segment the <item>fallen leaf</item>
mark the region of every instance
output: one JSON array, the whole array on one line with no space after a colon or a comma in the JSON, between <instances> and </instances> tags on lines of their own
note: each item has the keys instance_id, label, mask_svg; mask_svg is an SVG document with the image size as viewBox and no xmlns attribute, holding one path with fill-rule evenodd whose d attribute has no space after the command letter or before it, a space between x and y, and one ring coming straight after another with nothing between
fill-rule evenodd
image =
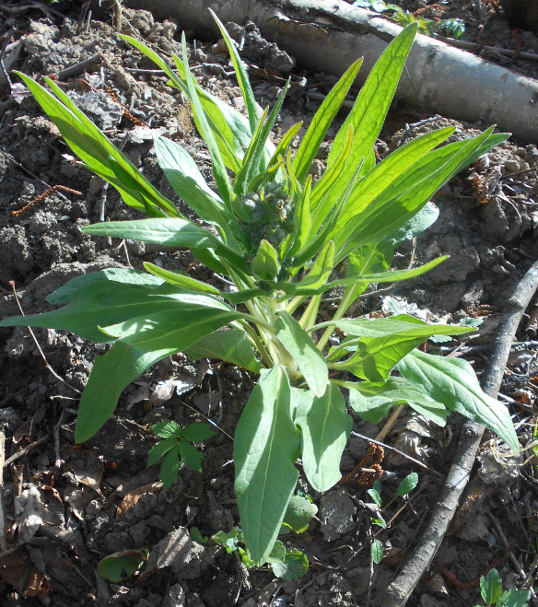
<instances>
[{"instance_id":1,"label":"fallen leaf","mask_svg":"<svg viewBox=\"0 0 538 607\"><path fill-rule=\"evenodd\" d=\"M116 518L121 517L138 503L144 494L149 493L159 493L162 488L163 483L161 481L150 484L144 485L126 492L116 511Z\"/></svg>"}]
</instances>

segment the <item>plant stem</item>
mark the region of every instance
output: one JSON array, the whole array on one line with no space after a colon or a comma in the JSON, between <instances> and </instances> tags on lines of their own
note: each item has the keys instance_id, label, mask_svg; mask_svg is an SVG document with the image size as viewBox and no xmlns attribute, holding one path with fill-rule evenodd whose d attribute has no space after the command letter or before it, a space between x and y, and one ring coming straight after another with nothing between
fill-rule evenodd
<instances>
[{"instance_id":1,"label":"plant stem","mask_svg":"<svg viewBox=\"0 0 538 607\"><path fill-rule=\"evenodd\" d=\"M356 288L357 285L353 285L345 294L332 320L340 320L343 316L353 301ZM335 325L329 325L320 339L316 347L321 351L325 346L335 329Z\"/></svg>"},{"instance_id":2,"label":"plant stem","mask_svg":"<svg viewBox=\"0 0 538 607\"><path fill-rule=\"evenodd\" d=\"M256 333L248 323L244 320L240 320L238 321L248 334L251 338L254 343L260 354L264 360L268 368L274 367L274 363L266 349Z\"/></svg>"},{"instance_id":3,"label":"plant stem","mask_svg":"<svg viewBox=\"0 0 538 607\"><path fill-rule=\"evenodd\" d=\"M316 296L312 297L299 322L301 328L308 330L310 328L315 324L315 320L319 309L319 305L321 300L321 294Z\"/></svg>"}]
</instances>

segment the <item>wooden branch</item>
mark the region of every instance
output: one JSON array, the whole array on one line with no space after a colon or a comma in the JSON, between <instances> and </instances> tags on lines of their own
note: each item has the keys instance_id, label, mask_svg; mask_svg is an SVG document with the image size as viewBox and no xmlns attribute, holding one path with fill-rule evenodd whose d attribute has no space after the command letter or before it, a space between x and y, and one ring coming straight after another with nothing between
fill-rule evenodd
<instances>
[{"instance_id":1,"label":"wooden branch","mask_svg":"<svg viewBox=\"0 0 538 607\"><path fill-rule=\"evenodd\" d=\"M295 57L298 62L312 70L329 72L340 75L360 56L364 56L364 62L356 84L361 84L389 42L401 31L401 27L382 18L377 14L337 0L176 0L125 0L128 6L152 11L158 19L171 18L177 19L180 28L205 36L218 37L217 29L207 8L211 7L223 22L232 21L243 25L248 19L255 22L265 38L276 43ZM494 124L526 141L538 141L538 83L436 39L419 34L411 51L397 94L406 98L410 104L447 117L472 122L480 120L487 124Z\"/></svg>"},{"instance_id":2,"label":"wooden branch","mask_svg":"<svg viewBox=\"0 0 538 607\"><path fill-rule=\"evenodd\" d=\"M444 487L432 516L410 559L387 589L386 598L383 603L384 607L403 607L423 575L428 570L435 555L441 544L456 510L460 498L469 480L471 471L485 428L477 423L469 421L464 424L456 454ZM512 344L518 327L524 313L538 287L538 260L531 267L517 286L506 306L494 340L493 349L481 381L482 387L489 396L496 398L502 379Z\"/></svg>"}]
</instances>

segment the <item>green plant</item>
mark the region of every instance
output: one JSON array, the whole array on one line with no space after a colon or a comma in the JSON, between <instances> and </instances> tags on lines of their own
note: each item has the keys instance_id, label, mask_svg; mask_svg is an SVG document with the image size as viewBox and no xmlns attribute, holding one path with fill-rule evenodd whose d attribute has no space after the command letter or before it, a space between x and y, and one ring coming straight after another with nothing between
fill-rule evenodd
<instances>
[{"instance_id":1,"label":"green plant","mask_svg":"<svg viewBox=\"0 0 538 607\"><path fill-rule=\"evenodd\" d=\"M481 595L486 605L497 605L497 607L527 607L531 594L530 590L517 590L513 587L509 590L503 593L502 588L502 581L497 569L492 569L486 576L482 576L480 580L480 585Z\"/></svg>"},{"instance_id":2,"label":"green plant","mask_svg":"<svg viewBox=\"0 0 538 607\"><path fill-rule=\"evenodd\" d=\"M125 578L129 577L144 565L147 561L149 551L145 548L137 550L125 550L111 554L101 560L98 565L97 571L100 576L113 582L120 582Z\"/></svg>"},{"instance_id":3,"label":"green plant","mask_svg":"<svg viewBox=\"0 0 538 607\"><path fill-rule=\"evenodd\" d=\"M385 529L387 528L386 522L381 515L381 511L383 504L381 496L381 483L377 480L371 489L367 489L367 493L373 501L371 505L376 511L375 515L370 516L370 523ZM409 494L418 484L418 474L414 472L406 476L400 483L397 489L396 494L391 500L383 509L387 508L398 497L403 497ZM382 542L377 539L373 539L371 543L371 556L374 563L378 564L382 561L384 547Z\"/></svg>"},{"instance_id":4,"label":"green plant","mask_svg":"<svg viewBox=\"0 0 538 607\"><path fill-rule=\"evenodd\" d=\"M414 23L393 40L372 70L353 107L333 141L324 175L314 184L307 172L363 61L352 64L319 107L294 155L290 146L302 124L293 126L275 147L268 138L288 89L286 85L271 112L258 109L248 78L233 42L217 19L229 49L246 106L247 118L197 85L190 71L185 37L182 58L174 57L177 73L141 41L122 36L154 61L190 100L195 123L210 152L217 192L210 188L188 153L179 144L161 137L154 142L159 163L177 193L211 230L182 216L171 201L158 192L52 80L46 79L52 93L23 74L19 74L85 166L113 185L127 204L147 215L143 220L94 224L83 228L85 234L131 239L189 249L198 260L236 285L225 292L188 275L145 263L145 271L112 269L77 277L47 297L49 302L64 307L39 315L3 319L1 326L25 325L67 330L112 348L103 356L97 356L80 403L75 438L80 443L94 435L115 409L122 390L155 362L183 350L194 360L202 356L219 358L260 374L236 429L234 446L235 486L243 531L253 562L260 565L269 559L298 479L296 463L299 456L311 487L325 492L340 479L339 462L353 424L341 389L349 390L351 407L362 417L381 419L394 404L405 403L442 426L450 409L488 426L517 451L518 440L506 408L482 392L470 364L459 359L434 356L414 349L433 335L456 335L473 330L467 327L428 324L404 314L378 319L343 317L369 283L389 283L418 276L444 261L444 256L414 269L389 271L395 247L432 225L439 211L429 201L439 187L468 164L508 137L489 129L477 137L440 146L454 131L453 127L427 133L399 148L376 165L374 147L418 28ZM343 295L331 321L317 322L323 294L337 287ZM395 366L402 376L390 377ZM340 373L357 378L342 380Z\"/></svg>"},{"instance_id":5,"label":"green plant","mask_svg":"<svg viewBox=\"0 0 538 607\"><path fill-rule=\"evenodd\" d=\"M164 439L156 444L148 453L148 466L158 463L163 458L159 477L162 481L164 490L168 489L176 479L182 462L188 467L201 473L201 467L202 453L191 443L200 442L213 436L214 432L207 424L195 423L183 428L173 421L166 420L156 424L151 427L157 436Z\"/></svg>"}]
</instances>

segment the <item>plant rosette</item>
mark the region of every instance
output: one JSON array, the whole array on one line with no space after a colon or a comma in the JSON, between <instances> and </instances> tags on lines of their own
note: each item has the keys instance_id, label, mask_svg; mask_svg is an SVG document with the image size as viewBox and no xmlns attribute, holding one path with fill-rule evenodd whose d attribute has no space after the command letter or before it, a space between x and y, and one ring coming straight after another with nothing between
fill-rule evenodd
<instances>
[{"instance_id":1,"label":"plant rosette","mask_svg":"<svg viewBox=\"0 0 538 607\"><path fill-rule=\"evenodd\" d=\"M177 72L141 41L125 36L121 37L148 56L190 100L194 121L210 152L216 191L209 187L190 155L177 142L161 137L154 142L159 163L178 196L197 214L202 223L190 221L156 189L50 79L45 78L49 91L24 74L19 75L85 166L116 188L127 205L147 215L140 221L104 222L82 228L83 233L187 248L203 264L235 285L228 292L183 273L144 263L144 271L114 268L75 278L49 296L48 301L63 307L40 315L3 319L1 326L23 325L69 331L95 342L112 346L104 356L97 356L79 406L75 440L81 443L95 434L115 410L122 390L160 359L184 351L193 361L201 357L218 358L260 375L238 423L234 438L235 487L244 539L254 565L269 561L297 482L299 457L311 488L322 493L340 481L339 462L352 427L344 393L349 390L349 405L359 416L380 421L394 405L405 403L441 426L451 410L487 426L516 451L519 444L507 408L483 393L472 369L465 361L419 352L416 348L432 336L468 334L470 327L431 325L404 314L378 319L345 317L347 311L371 283L390 283L419 276L443 262L444 256L409 270L389 270L396 246L418 235L435 221L438 211L430 201L437 189L463 168L509 136L489 129L477 137L443 144L455 130L449 127L419 136L378 162L373 150L418 28L411 23L392 41L374 67L331 145L325 172L314 185L308 171L363 61L353 63L321 104L293 155L291 145L302 124L292 126L275 146L269 138L289 86L285 85L272 110L259 108L234 42L215 16L229 51L245 103L247 117L200 87L191 74L184 35L181 58L173 56ZM180 457L198 464L196 452L180 432L151 455L156 459L170 445L169 470L176 471ZM318 322L323 293L338 287L343 294L331 321Z\"/></svg>"}]
</instances>

